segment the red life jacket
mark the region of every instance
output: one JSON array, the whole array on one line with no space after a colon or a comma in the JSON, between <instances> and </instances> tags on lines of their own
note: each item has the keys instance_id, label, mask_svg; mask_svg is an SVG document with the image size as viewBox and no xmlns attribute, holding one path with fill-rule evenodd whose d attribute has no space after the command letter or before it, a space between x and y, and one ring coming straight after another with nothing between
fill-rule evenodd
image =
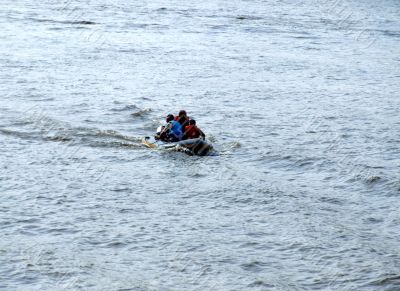
<instances>
[{"instance_id":1,"label":"red life jacket","mask_svg":"<svg viewBox=\"0 0 400 291\"><path fill-rule=\"evenodd\" d=\"M201 136L200 132L196 125L188 125L190 126L186 126L184 130L184 135L185 135L187 139L191 139L198 138Z\"/></svg>"}]
</instances>

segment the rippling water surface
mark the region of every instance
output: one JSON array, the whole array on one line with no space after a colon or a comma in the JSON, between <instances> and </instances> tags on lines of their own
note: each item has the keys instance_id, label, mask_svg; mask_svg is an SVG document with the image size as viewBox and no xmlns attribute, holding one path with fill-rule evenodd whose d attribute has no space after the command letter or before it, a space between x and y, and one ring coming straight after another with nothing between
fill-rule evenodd
<instances>
[{"instance_id":1,"label":"rippling water surface","mask_svg":"<svg viewBox=\"0 0 400 291\"><path fill-rule=\"evenodd\" d=\"M400 5L398 1L218 1L124 1L120 0L56 1L3 0L0 5L0 152L0 289L11 290L400 290L400 164L400 96ZM139 144L142 137L153 133L166 114L184 109L195 118L217 150L218 155L207 157L190 157L181 153L152 151Z\"/></svg>"}]
</instances>

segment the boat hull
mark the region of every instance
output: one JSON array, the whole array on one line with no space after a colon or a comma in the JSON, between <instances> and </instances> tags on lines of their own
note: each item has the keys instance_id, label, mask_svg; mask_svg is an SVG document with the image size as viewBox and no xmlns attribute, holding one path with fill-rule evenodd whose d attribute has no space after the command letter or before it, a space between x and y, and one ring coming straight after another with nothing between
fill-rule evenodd
<instances>
[{"instance_id":1,"label":"boat hull","mask_svg":"<svg viewBox=\"0 0 400 291\"><path fill-rule=\"evenodd\" d=\"M193 155L204 156L208 155L213 149L212 145L204 140L199 138L194 139L190 139L177 142L168 142L158 141L149 137L147 137L141 142L146 146L150 148L157 149L155 148L162 149L168 149L180 151Z\"/></svg>"}]
</instances>

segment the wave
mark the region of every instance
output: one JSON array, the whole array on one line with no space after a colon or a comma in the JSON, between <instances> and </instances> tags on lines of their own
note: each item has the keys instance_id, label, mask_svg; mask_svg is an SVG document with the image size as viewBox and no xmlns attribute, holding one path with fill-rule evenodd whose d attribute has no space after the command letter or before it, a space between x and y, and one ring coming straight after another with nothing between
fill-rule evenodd
<instances>
[{"instance_id":1,"label":"wave","mask_svg":"<svg viewBox=\"0 0 400 291\"><path fill-rule=\"evenodd\" d=\"M130 105L125 105L116 107L111 109L111 111L115 112L132 111L133 111L130 115L134 117L141 117L146 115L153 111L151 108L140 108L137 106L133 104L128 104ZM118 102L113 102L116 104L121 104Z\"/></svg>"},{"instance_id":2,"label":"wave","mask_svg":"<svg viewBox=\"0 0 400 291\"><path fill-rule=\"evenodd\" d=\"M263 18L258 16L244 15L240 15L236 16L231 17L238 20L262 20Z\"/></svg>"},{"instance_id":3,"label":"wave","mask_svg":"<svg viewBox=\"0 0 400 291\"><path fill-rule=\"evenodd\" d=\"M29 18L29 20L37 22L45 22L59 24L78 25L93 25L97 24L96 22L85 20L59 20L49 19L45 19Z\"/></svg>"},{"instance_id":4,"label":"wave","mask_svg":"<svg viewBox=\"0 0 400 291\"><path fill-rule=\"evenodd\" d=\"M95 132L95 136L104 137L110 137L127 141L139 142L141 139L136 137L132 137L130 136L124 135L114 130L96 130Z\"/></svg>"},{"instance_id":5,"label":"wave","mask_svg":"<svg viewBox=\"0 0 400 291\"><path fill-rule=\"evenodd\" d=\"M140 143L130 143L126 142L110 141L93 141L88 144L89 147L100 148L121 148L140 149L144 148L142 144Z\"/></svg>"},{"instance_id":6,"label":"wave","mask_svg":"<svg viewBox=\"0 0 400 291\"><path fill-rule=\"evenodd\" d=\"M392 287L394 291L396 288L400 283L400 274L393 273L391 274L387 274L383 277L374 281L371 282L367 285L371 286L378 287L378 286L383 288L384 286L389 288Z\"/></svg>"},{"instance_id":7,"label":"wave","mask_svg":"<svg viewBox=\"0 0 400 291\"><path fill-rule=\"evenodd\" d=\"M134 110L135 110L140 108L133 104L125 105L124 104L117 101L114 101L114 104L120 105L122 105L111 109L111 111L116 112L120 112Z\"/></svg>"},{"instance_id":8,"label":"wave","mask_svg":"<svg viewBox=\"0 0 400 291\"><path fill-rule=\"evenodd\" d=\"M153 121L143 124L140 128L140 129L147 130L154 132L155 132L156 127L157 128L161 125L162 125L159 121L153 120Z\"/></svg>"},{"instance_id":9,"label":"wave","mask_svg":"<svg viewBox=\"0 0 400 291\"><path fill-rule=\"evenodd\" d=\"M141 138L132 136L125 135L115 130L104 130L95 128L83 127L75 127L67 123L62 122L48 116L38 114L28 117L19 118L12 124L7 127L0 127L0 135L5 135L26 140L37 140L58 142L65 143L69 143L72 145L81 145L93 147L121 147L138 148L141 143Z\"/></svg>"},{"instance_id":10,"label":"wave","mask_svg":"<svg viewBox=\"0 0 400 291\"><path fill-rule=\"evenodd\" d=\"M236 141L234 141L222 145L220 150L219 151L220 155L229 154L233 151L241 147L242 146L240 142ZM212 137L208 139L212 142L214 142L215 138L214 140Z\"/></svg>"},{"instance_id":11,"label":"wave","mask_svg":"<svg viewBox=\"0 0 400 291\"><path fill-rule=\"evenodd\" d=\"M131 112L131 116L137 117L141 117L146 115L151 112L152 112L152 109L150 108L144 108L146 109L142 109L132 113Z\"/></svg>"},{"instance_id":12,"label":"wave","mask_svg":"<svg viewBox=\"0 0 400 291\"><path fill-rule=\"evenodd\" d=\"M8 136L16 137L18 138L31 140L32 139L37 139L39 138L34 138L34 136L29 132L15 131L15 130L0 128L0 134Z\"/></svg>"}]
</instances>

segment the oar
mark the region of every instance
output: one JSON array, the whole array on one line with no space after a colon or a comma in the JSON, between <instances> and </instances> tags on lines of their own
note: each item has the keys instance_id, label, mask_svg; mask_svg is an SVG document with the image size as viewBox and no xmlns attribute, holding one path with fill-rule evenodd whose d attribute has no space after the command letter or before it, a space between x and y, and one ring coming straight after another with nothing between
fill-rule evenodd
<instances>
[{"instance_id":1,"label":"oar","mask_svg":"<svg viewBox=\"0 0 400 291\"><path fill-rule=\"evenodd\" d=\"M153 143L149 142L150 136L149 138L148 136L144 138L146 145L151 148L155 148L157 147L155 143Z\"/></svg>"}]
</instances>

